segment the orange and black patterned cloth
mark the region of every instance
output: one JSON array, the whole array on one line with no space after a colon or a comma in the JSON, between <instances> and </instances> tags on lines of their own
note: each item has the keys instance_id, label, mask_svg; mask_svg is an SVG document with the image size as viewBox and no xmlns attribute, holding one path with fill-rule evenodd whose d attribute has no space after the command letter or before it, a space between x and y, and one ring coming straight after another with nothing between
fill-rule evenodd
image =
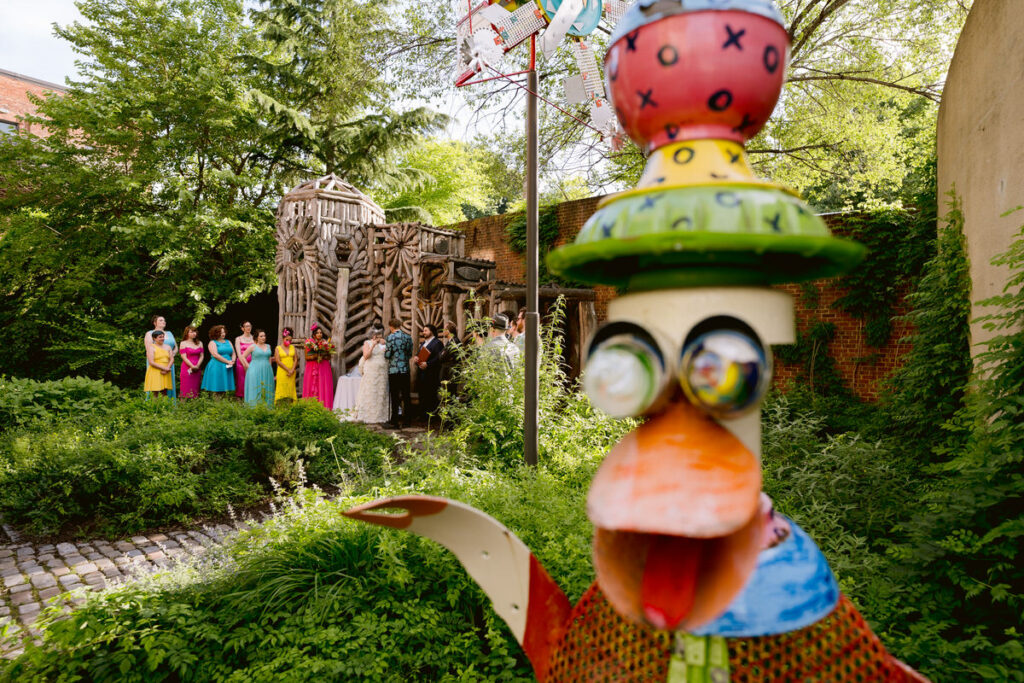
<instances>
[{"instance_id":1,"label":"orange and black patterned cloth","mask_svg":"<svg viewBox=\"0 0 1024 683\"><path fill-rule=\"evenodd\" d=\"M833 612L815 624L792 632L771 636L726 639L728 654L728 669L711 673L708 680L735 683L789 682L855 683L898 682L914 683L926 680L890 655L848 599L842 596ZM643 681L662 682L671 680L675 639L672 634L634 623L617 614L594 583L574 608L566 630L552 653L547 680L562 683Z\"/></svg>"}]
</instances>

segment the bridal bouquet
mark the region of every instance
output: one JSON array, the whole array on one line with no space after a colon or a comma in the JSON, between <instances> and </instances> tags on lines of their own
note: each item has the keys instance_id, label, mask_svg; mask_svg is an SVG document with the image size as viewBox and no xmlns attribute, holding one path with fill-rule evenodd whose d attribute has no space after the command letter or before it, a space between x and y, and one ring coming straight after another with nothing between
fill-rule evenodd
<instances>
[{"instance_id":1,"label":"bridal bouquet","mask_svg":"<svg viewBox=\"0 0 1024 683\"><path fill-rule=\"evenodd\" d=\"M316 339L311 337L304 340L304 347L306 352L307 360L329 360L331 356L335 351L335 345L328 339Z\"/></svg>"}]
</instances>

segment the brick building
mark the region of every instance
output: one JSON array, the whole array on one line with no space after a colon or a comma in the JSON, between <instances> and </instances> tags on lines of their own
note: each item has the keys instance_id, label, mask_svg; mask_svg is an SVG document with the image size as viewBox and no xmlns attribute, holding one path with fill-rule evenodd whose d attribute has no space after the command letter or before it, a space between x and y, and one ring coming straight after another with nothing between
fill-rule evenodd
<instances>
[{"instance_id":1,"label":"brick building","mask_svg":"<svg viewBox=\"0 0 1024 683\"><path fill-rule=\"evenodd\" d=\"M52 93L63 94L67 89L63 86L9 71L0 68L0 135L15 133L19 131L42 135L46 135L45 128L18 120L24 116L34 114L37 106L28 98L30 94L42 97Z\"/></svg>"},{"instance_id":2,"label":"brick building","mask_svg":"<svg viewBox=\"0 0 1024 683\"><path fill-rule=\"evenodd\" d=\"M883 380L898 366L910 346L899 341L910 331L906 323L895 321L889 343L880 349L867 346L863 322L832 306L845 292L834 279L814 281L815 296L810 296L797 285L786 285L779 287L794 296L797 325L799 332L806 332L819 321L835 324L835 334L828 349L845 386L862 399L873 400L878 398ZM503 214L462 222L450 227L463 231L466 236L466 256L495 261L497 280L523 282L526 278L524 257L509 246L505 227L514 215ZM584 223L596 211L600 196L562 203L556 207L559 230L556 246L572 241ZM801 368L775 359L775 382L782 387L787 386L799 376ZM607 317L607 302L616 296L614 288L598 286L595 290L595 312L599 323ZM822 216L834 231L841 234L836 216ZM897 307L897 314L906 313L902 302Z\"/></svg>"}]
</instances>

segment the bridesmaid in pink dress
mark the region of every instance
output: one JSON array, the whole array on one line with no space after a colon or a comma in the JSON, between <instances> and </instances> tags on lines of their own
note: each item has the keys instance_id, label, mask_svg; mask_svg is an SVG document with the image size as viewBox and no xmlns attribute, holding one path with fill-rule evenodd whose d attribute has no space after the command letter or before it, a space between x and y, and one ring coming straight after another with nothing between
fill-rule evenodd
<instances>
[{"instance_id":1,"label":"bridesmaid in pink dress","mask_svg":"<svg viewBox=\"0 0 1024 683\"><path fill-rule=\"evenodd\" d=\"M329 410L333 410L334 390L334 384L331 365L330 353L323 351L313 351L309 348L311 344L330 343L325 337L323 330L314 322L311 328L312 337L306 341L306 360L303 378L302 394L303 398L316 398Z\"/></svg>"},{"instance_id":2,"label":"bridesmaid in pink dress","mask_svg":"<svg viewBox=\"0 0 1024 683\"><path fill-rule=\"evenodd\" d=\"M236 358L238 359L234 369L235 370L236 388L235 393L237 398L244 398L244 391L245 377L249 362L245 353L247 349L255 343L251 333L252 327L250 321L244 321L241 326L242 334L236 338L235 343Z\"/></svg>"},{"instance_id":3,"label":"bridesmaid in pink dress","mask_svg":"<svg viewBox=\"0 0 1024 683\"><path fill-rule=\"evenodd\" d=\"M202 379L201 366L204 354L202 342L198 342L198 330L192 326L187 326L184 331L179 349L182 356L178 394L180 398L198 398Z\"/></svg>"}]
</instances>

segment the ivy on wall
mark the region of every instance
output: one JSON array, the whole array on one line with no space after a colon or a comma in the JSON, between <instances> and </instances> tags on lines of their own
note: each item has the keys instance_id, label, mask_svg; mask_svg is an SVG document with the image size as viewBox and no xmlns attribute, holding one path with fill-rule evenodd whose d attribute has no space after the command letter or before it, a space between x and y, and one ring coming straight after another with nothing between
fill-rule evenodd
<instances>
[{"instance_id":1,"label":"ivy on wall","mask_svg":"<svg viewBox=\"0 0 1024 683\"><path fill-rule=\"evenodd\" d=\"M838 282L839 286L848 292L834 303L835 307L865 322L865 336L868 346L882 348L889 342L892 332L892 324L900 298L916 285L926 262L934 256L936 247L936 214L934 201L929 201L916 210L887 209L866 214L858 214L844 219L835 231L868 246L869 254L861 265Z\"/></svg>"},{"instance_id":2,"label":"ivy on wall","mask_svg":"<svg viewBox=\"0 0 1024 683\"><path fill-rule=\"evenodd\" d=\"M779 345L774 348L774 356L787 363L799 365L802 369L801 378L812 393L845 396L848 392L844 386L834 360L829 352L829 346L836 334L836 326L832 323L826 322L816 317L805 331L798 330L795 343L790 345ZM800 300L805 310L816 310L820 303L820 292L813 282L805 282L800 285Z\"/></svg>"},{"instance_id":3,"label":"ivy on wall","mask_svg":"<svg viewBox=\"0 0 1024 683\"><path fill-rule=\"evenodd\" d=\"M558 205L550 205L539 208L538 235L540 261L539 262L539 280L541 284L552 283L570 287L586 286L579 283L556 276L548 271L546 263L546 256L558 239L560 230L557 214ZM525 212L514 214L506 225L505 230L509 245L516 253L525 254L527 247L527 221Z\"/></svg>"},{"instance_id":4,"label":"ivy on wall","mask_svg":"<svg viewBox=\"0 0 1024 683\"><path fill-rule=\"evenodd\" d=\"M961 405L972 368L969 341L970 300L971 284L961 208L958 199L951 192L948 211L938 232L936 254L925 266L917 289L906 298L913 308L906 318L914 328L907 340L912 344L902 366L889 378L885 402L893 425L914 444L933 443L945 435L936 426L952 418Z\"/></svg>"},{"instance_id":5,"label":"ivy on wall","mask_svg":"<svg viewBox=\"0 0 1024 683\"><path fill-rule=\"evenodd\" d=\"M833 231L868 246L869 251L864 261L853 271L839 280L836 285L847 292L833 303L832 307L864 322L865 339L868 346L881 349L889 343L900 298L916 288L926 264L936 254L936 204L933 194L919 197L919 207L914 209L883 209L875 212L852 214L833 224ZM835 335L835 326L813 314L806 331L798 333L796 344L776 347L775 353L781 360L801 366L800 378L815 394L848 396L849 392L838 372L829 346ZM818 310L820 306L818 289L812 282L801 285L801 300L807 312ZM878 353L858 359L870 363L877 361Z\"/></svg>"}]
</instances>

